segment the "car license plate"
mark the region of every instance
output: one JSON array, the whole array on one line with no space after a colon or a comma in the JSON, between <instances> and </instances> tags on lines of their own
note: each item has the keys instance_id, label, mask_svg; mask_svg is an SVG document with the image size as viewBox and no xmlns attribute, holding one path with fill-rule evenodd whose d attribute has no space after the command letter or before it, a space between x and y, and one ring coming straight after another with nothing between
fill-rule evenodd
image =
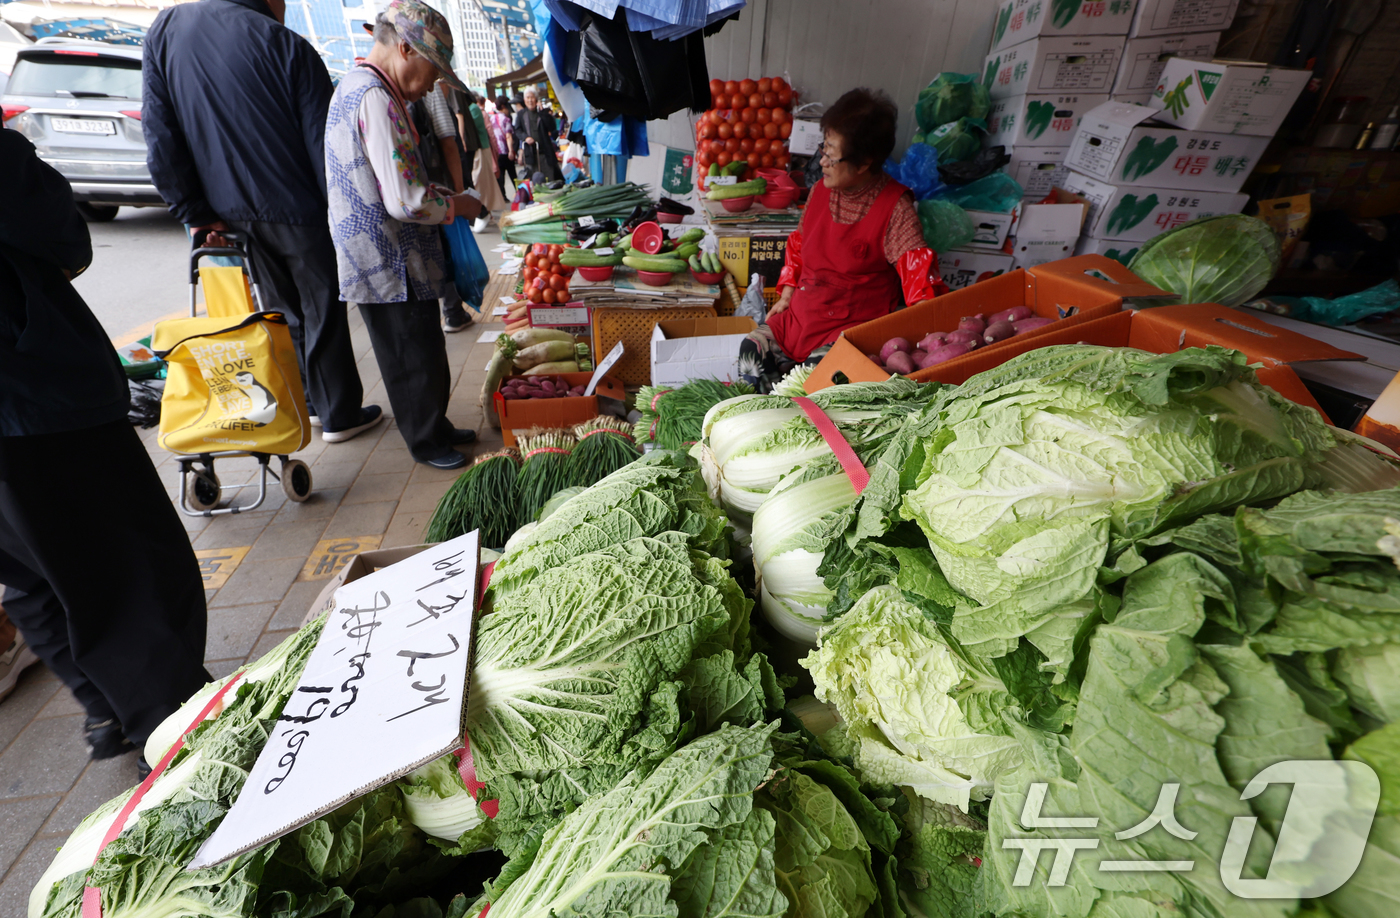
<instances>
[{"instance_id":1,"label":"car license plate","mask_svg":"<svg viewBox=\"0 0 1400 918\"><path fill-rule=\"evenodd\" d=\"M80 134L116 134L115 121L107 120L52 118L53 129L60 132Z\"/></svg>"}]
</instances>

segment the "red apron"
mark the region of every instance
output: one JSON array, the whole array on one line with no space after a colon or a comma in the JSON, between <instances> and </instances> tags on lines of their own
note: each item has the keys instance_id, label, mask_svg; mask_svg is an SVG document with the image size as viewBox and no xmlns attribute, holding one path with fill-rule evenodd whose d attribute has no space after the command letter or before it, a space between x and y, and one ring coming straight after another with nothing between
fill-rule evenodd
<instances>
[{"instance_id":1,"label":"red apron","mask_svg":"<svg viewBox=\"0 0 1400 918\"><path fill-rule=\"evenodd\" d=\"M901 282L897 271L885 258L884 241L893 209L906 188L892 179L878 196L865 217L853 224L843 225L833 219L830 206L830 192L822 181L812 190L802 228L802 267L789 307L768 322L777 343L791 359L801 362L816 348L831 344L847 328L888 314L901 299Z\"/></svg>"}]
</instances>

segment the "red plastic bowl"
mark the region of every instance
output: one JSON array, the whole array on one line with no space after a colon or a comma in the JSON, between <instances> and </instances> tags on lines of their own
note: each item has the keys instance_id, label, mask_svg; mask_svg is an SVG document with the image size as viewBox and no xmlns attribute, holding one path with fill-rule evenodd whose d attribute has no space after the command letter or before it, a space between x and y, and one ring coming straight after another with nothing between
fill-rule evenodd
<instances>
[{"instance_id":1,"label":"red plastic bowl","mask_svg":"<svg viewBox=\"0 0 1400 918\"><path fill-rule=\"evenodd\" d=\"M636 227L632 235L631 245L635 249L646 254L655 254L659 252L664 240L664 232L656 222L644 222Z\"/></svg>"},{"instance_id":2,"label":"red plastic bowl","mask_svg":"<svg viewBox=\"0 0 1400 918\"><path fill-rule=\"evenodd\" d=\"M582 278L587 281L598 282L610 280L614 272L614 266L597 266L589 267L580 265L577 269Z\"/></svg>"},{"instance_id":3,"label":"red plastic bowl","mask_svg":"<svg viewBox=\"0 0 1400 918\"><path fill-rule=\"evenodd\" d=\"M752 207L755 199L755 195L748 195L737 198L731 198L722 200L722 205L725 210L733 213L737 213L745 211Z\"/></svg>"},{"instance_id":4,"label":"red plastic bowl","mask_svg":"<svg viewBox=\"0 0 1400 918\"><path fill-rule=\"evenodd\" d=\"M798 186L788 173L776 168L760 168L755 171L756 176L766 179L770 188L789 188L796 189Z\"/></svg>"},{"instance_id":5,"label":"red plastic bowl","mask_svg":"<svg viewBox=\"0 0 1400 918\"><path fill-rule=\"evenodd\" d=\"M798 190L794 188L783 188L770 191L758 197L759 202L766 208L780 210L789 208L797 197Z\"/></svg>"},{"instance_id":6,"label":"red plastic bowl","mask_svg":"<svg viewBox=\"0 0 1400 918\"><path fill-rule=\"evenodd\" d=\"M657 222L663 224L678 224L683 222L683 215L657 211Z\"/></svg>"},{"instance_id":7,"label":"red plastic bowl","mask_svg":"<svg viewBox=\"0 0 1400 918\"><path fill-rule=\"evenodd\" d=\"M672 272L657 272L638 270L637 274L644 284L657 287L669 285L673 276Z\"/></svg>"},{"instance_id":8,"label":"red plastic bowl","mask_svg":"<svg viewBox=\"0 0 1400 918\"><path fill-rule=\"evenodd\" d=\"M713 285L719 284L723 278L723 273L696 272L692 270L691 273L695 280L702 284Z\"/></svg>"}]
</instances>

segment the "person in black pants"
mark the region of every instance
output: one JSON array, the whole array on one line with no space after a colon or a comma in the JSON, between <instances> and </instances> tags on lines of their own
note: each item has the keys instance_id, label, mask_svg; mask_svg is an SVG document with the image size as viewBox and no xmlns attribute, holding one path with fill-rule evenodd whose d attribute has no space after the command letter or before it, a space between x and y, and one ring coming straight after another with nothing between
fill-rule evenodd
<instances>
[{"instance_id":1,"label":"person in black pants","mask_svg":"<svg viewBox=\"0 0 1400 918\"><path fill-rule=\"evenodd\" d=\"M208 229L208 244L221 245L220 230L237 229L252 237L252 258L267 308L287 314L314 426L321 426L325 442L343 442L382 422L381 408L361 405L363 392L349 330L347 304L339 298L334 248L328 232L323 140L327 110L333 87L323 61L306 40L282 25L286 0L210 0L162 10L146 36L143 63L142 126L152 180L173 214L198 234Z\"/></svg>"},{"instance_id":2,"label":"person in black pants","mask_svg":"<svg viewBox=\"0 0 1400 918\"><path fill-rule=\"evenodd\" d=\"M7 190L0 198L0 576L5 610L33 652L72 690L86 712L84 731L92 758L108 758L140 747L153 729L211 678L202 664L207 622L201 573L185 530L127 416L129 397L124 373L105 332L69 281L92 261L91 240L66 179L40 159L29 140L11 129L0 130L0 174L7 177Z\"/></svg>"}]
</instances>

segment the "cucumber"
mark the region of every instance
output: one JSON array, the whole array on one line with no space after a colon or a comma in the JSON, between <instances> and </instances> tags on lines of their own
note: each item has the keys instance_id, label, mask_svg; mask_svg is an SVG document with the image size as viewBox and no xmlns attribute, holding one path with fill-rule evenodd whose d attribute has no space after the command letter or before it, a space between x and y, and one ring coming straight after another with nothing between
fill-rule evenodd
<instances>
[{"instance_id":1,"label":"cucumber","mask_svg":"<svg viewBox=\"0 0 1400 918\"><path fill-rule=\"evenodd\" d=\"M604 232L597 235L596 240L594 244L594 248L603 248L608 247L612 239L612 234Z\"/></svg>"},{"instance_id":2,"label":"cucumber","mask_svg":"<svg viewBox=\"0 0 1400 918\"><path fill-rule=\"evenodd\" d=\"M697 254L699 250L698 246L694 243L688 243L678 247L675 254L680 258L687 259Z\"/></svg>"},{"instance_id":3,"label":"cucumber","mask_svg":"<svg viewBox=\"0 0 1400 918\"><path fill-rule=\"evenodd\" d=\"M695 273L706 273L700 263L699 257L693 253L688 259L688 263L692 272Z\"/></svg>"},{"instance_id":4,"label":"cucumber","mask_svg":"<svg viewBox=\"0 0 1400 918\"><path fill-rule=\"evenodd\" d=\"M613 248L631 248L632 234L629 233L613 244Z\"/></svg>"},{"instance_id":5,"label":"cucumber","mask_svg":"<svg viewBox=\"0 0 1400 918\"><path fill-rule=\"evenodd\" d=\"M676 273L685 271L689 266L686 262L680 259L658 256L634 255L624 257L623 264L627 266L638 270L662 273Z\"/></svg>"},{"instance_id":6,"label":"cucumber","mask_svg":"<svg viewBox=\"0 0 1400 918\"><path fill-rule=\"evenodd\" d=\"M725 175L734 176L742 175L742 173L748 169L748 162L742 159L733 161L725 166L721 174Z\"/></svg>"},{"instance_id":7,"label":"cucumber","mask_svg":"<svg viewBox=\"0 0 1400 918\"><path fill-rule=\"evenodd\" d=\"M678 238L679 244L698 243L703 237L705 232L703 228L695 227L689 229Z\"/></svg>"},{"instance_id":8,"label":"cucumber","mask_svg":"<svg viewBox=\"0 0 1400 918\"><path fill-rule=\"evenodd\" d=\"M704 257L707 267L706 269L708 273L721 273L723 268L718 257L715 253L705 252Z\"/></svg>"},{"instance_id":9,"label":"cucumber","mask_svg":"<svg viewBox=\"0 0 1400 918\"><path fill-rule=\"evenodd\" d=\"M614 266L621 264L621 255L617 253L610 255L600 255L590 250L576 249L565 249L560 255L560 264L571 267L591 267Z\"/></svg>"},{"instance_id":10,"label":"cucumber","mask_svg":"<svg viewBox=\"0 0 1400 918\"><path fill-rule=\"evenodd\" d=\"M762 194L766 191L766 181L760 177L748 182L742 182L730 185L713 185L706 195L709 200L722 200Z\"/></svg>"},{"instance_id":11,"label":"cucumber","mask_svg":"<svg viewBox=\"0 0 1400 918\"><path fill-rule=\"evenodd\" d=\"M708 171L708 176L714 177L721 175L720 166L716 163L712 163Z\"/></svg>"}]
</instances>

